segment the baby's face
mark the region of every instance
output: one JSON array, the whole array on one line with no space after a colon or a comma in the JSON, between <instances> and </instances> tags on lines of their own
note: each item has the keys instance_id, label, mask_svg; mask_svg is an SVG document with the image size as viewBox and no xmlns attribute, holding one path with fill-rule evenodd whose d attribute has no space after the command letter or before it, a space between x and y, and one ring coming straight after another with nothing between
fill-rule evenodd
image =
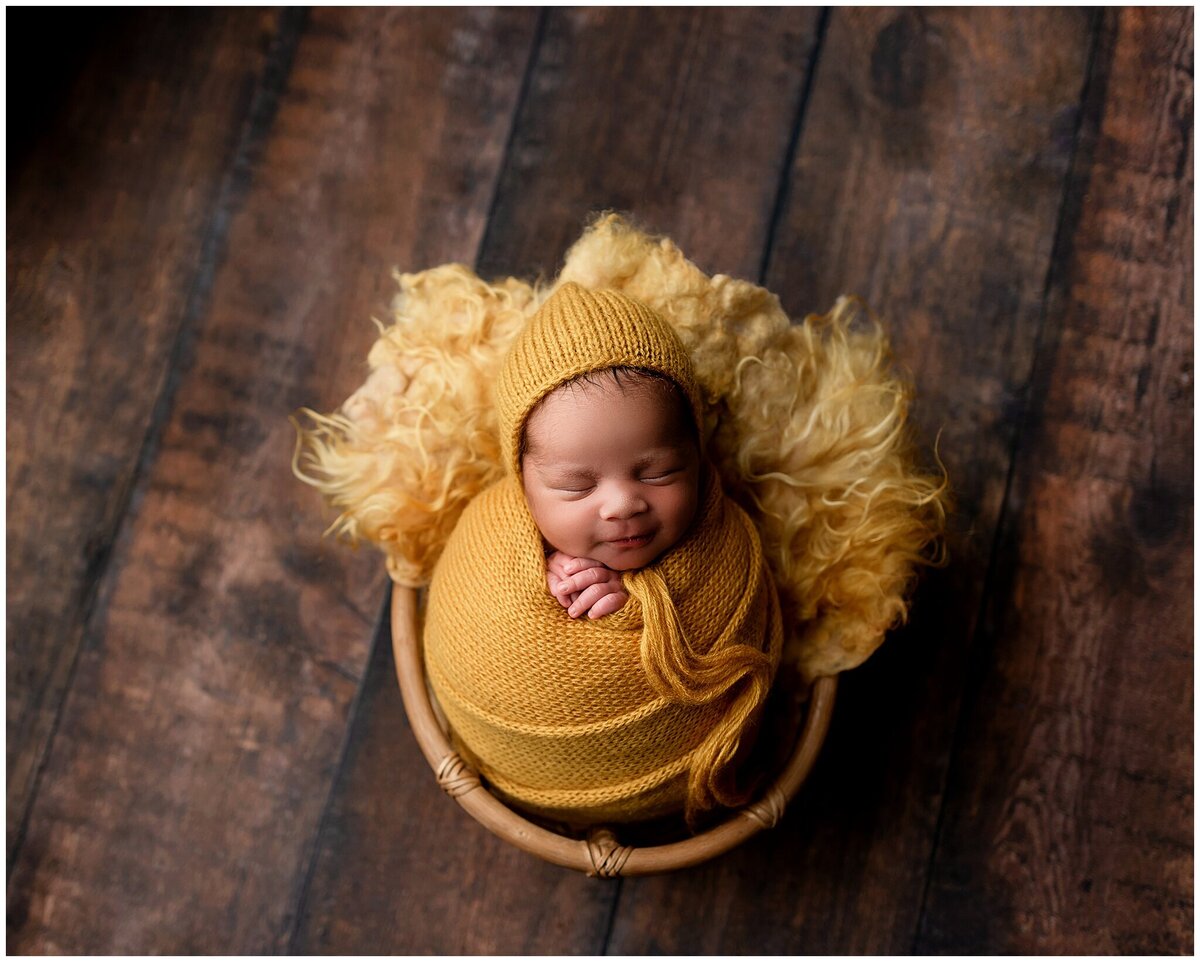
<instances>
[{"instance_id":1,"label":"baby's face","mask_svg":"<svg viewBox=\"0 0 1200 962\"><path fill-rule=\"evenodd\" d=\"M683 537L695 515L699 497L699 457L686 412L665 386L636 382L620 385L605 380L598 384L576 382L553 391L536 408L526 424L526 452L522 461L524 491L534 519L548 544L569 555L593 559L616 571L644 568Z\"/></svg>"}]
</instances>

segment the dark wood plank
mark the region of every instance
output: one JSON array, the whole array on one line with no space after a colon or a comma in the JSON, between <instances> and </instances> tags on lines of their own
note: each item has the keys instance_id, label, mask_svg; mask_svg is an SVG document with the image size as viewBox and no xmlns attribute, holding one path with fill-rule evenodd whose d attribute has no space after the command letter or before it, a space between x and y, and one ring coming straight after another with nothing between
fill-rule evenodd
<instances>
[{"instance_id":1,"label":"dark wood plank","mask_svg":"<svg viewBox=\"0 0 1200 962\"><path fill-rule=\"evenodd\" d=\"M845 290L865 296L892 333L899 365L911 371L919 393L913 419L926 444L944 427L940 446L957 496L950 568L927 580L914 605L913 620L862 667L843 677L831 733L816 769L782 825L716 863L672 877L625 882L609 949L621 953L907 953L913 946L973 625L1035 348L1043 287L1071 155L1091 38L1091 19L1076 10L925 10L834 10L825 37L766 281L795 316L827 308Z\"/></svg>"},{"instance_id":2,"label":"dark wood plank","mask_svg":"<svg viewBox=\"0 0 1200 962\"><path fill-rule=\"evenodd\" d=\"M1108 13L1114 38L1096 59L1099 132L1076 177L1077 226L1066 239L1048 300L1046 344L1034 381L1034 415L1006 506L994 588L978 656L988 663L964 710L965 724L955 755L920 947L925 952L1049 954L1190 954L1193 950L1193 308L1193 16L1191 10L1126 8Z\"/></svg>"},{"instance_id":3,"label":"dark wood plank","mask_svg":"<svg viewBox=\"0 0 1200 962\"><path fill-rule=\"evenodd\" d=\"M528 11L338 10L316 11L299 42L273 124L244 172L249 191L230 221L228 240L154 460L117 547L79 663L10 886L8 949L24 953L256 953L283 950L378 615L385 577L377 556L322 541L317 496L289 474L294 435L286 416L301 403L334 408L362 378L364 353L376 334L368 316L383 314L393 291L391 265L469 257L478 246L521 80L533 17ZM191 168L153 169L185 190Z\"/></svg>"},{"instance_id":4,"label":"dark wood plank","mask_svg":"<svg viewBox=\"0 0 1200 962\"><path fill-rule=\"evenodd\" d=\"M813 9L660 8L656 9L580 8L551 11L508 161L478 269L483 276L506 273L554 275L589 212L611 208L629 212L647 228L669 234L691 258L711 272L755 277L760 269L764 239L772 217L815 40L818 15Z\"/></svg>"},{"instance_id":5,"label":"dark wood plank","mask_svg":"<svg viewBox=\"0 0 1200 962\"><path fill-rule=\"evenodd\" d=\"M757 269L800 95L816 19L811 12L590 10L549 12L484 247L477 258L482 270L528 275L537 266L552 272L591 207L626 206L678 240L687 252L715 264ZM342 778L336 787L314 876L293 951L329 953L601 953L617 888L539 862L492 837L438 790L402 719L388 645L374 658Z\"/></svg>"},{"instance_id":6,"label":"dark wood plank","mask_svg":"<svg viewBox=\"0 0 1200 962\"><path fill-rule=\"evenodd\" d=\"M80 645L82 627L126 505L157 400L164 390L172 347L190 322L189 293L207 285L201 251L220 234L213 213L277 16L246 10L86 12L77 26L95 33L87 40L55 16L27 10L14 15L10 55L21 79L8 168L7 326L7 847L9 866ZM49 62L58 76L43 97L36 83ZM48 43L50 31L67 35L63 45ZM39 59L27 73L20 65Z\"/></svg>"}]
</instances>

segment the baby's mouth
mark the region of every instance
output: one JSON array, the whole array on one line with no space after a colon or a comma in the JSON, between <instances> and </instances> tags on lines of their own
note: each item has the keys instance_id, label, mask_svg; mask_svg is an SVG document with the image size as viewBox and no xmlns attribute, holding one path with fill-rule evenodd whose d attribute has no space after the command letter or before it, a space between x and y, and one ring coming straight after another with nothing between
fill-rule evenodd
<instances>
[{"instance_id":1,"label":"baby's mouth","mask_svg":"<svg viewBox=\"0 0 1200 962\"><path fill-rule=\"evenodd\" d=\"M647 533L634 536L617 539L613 539L607 542L616 547L629 549L642 547L648 544L653 538L653 533Z\"/></svg>"}]
</instances>

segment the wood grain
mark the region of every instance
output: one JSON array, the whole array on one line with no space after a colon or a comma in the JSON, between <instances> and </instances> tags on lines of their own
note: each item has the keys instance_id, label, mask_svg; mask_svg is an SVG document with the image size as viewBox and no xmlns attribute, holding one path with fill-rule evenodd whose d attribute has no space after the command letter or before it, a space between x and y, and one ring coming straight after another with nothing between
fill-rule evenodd
<instances>
[{"instance_id":1,"label":"wood grain","mask_svg":"<svg viewBox=\"0 0 1200 962\"><path fill-rule=\"evenodd\" d=\"M1075 10L835 10L823 43L766 281L794 315L826 310L842 291L864 295L892 333L898 364L911 373L919 395L913 420L926 446L938 433L958 505L950 539L951 567L927 579L915 602L913 620L864 666L844 676L829 741L807 785L781 827L710 867L675 877L625 883L609 949L621 953L905 953L913 945L973 628L1038 333L1042 292L1071 156L1091 37L1090 19Z\"/></svg>"},{"instance_id":2,"label":"wood grain","mask_svg":"<svg viewBox=\"0 0 1200 962\"><path fill-rule=\"evenodd\" d=\"M194 343L178 369L180 380L155 459L124 526L79 663L10 886L8 949L25 953L260 953L284 948L382 600L384 574L377 558L322 541L317 495L293 480L289 468L294 436L286 416L301 403L331 409L361 380L366 349L375 335L369 314L382 314L392 292L391 265L470 257L481 235L530 40L532 16L524 12L401 10L316 11L302 36L272 123L242 172L249 190L230 222L228 239ZM168 155L152 173L186 190L191 168L172 167Z\"/></svg>"},{"instance_id":3,"label":"wood grain","mask_svg":"<svg viewBox=\"0 0 1200 962\"><path fill-rule=\"evenodd\" d=\"M663 219L653 227L671 232L690 254L697 246L712 264L758 264L802 84L812 13L771 14L755 11L590 10L549 11L486 238L477 260L490 271L529 275L537 267L552 269L580 229L587 209L619 203ZM548 866L492 837L439 791L402 718L391 659L377 652L351 741L353 747L333 797L326 830L293 951L327 953L602 953L617 888ZM731 152L723 127L745 137L745 150ZM742 71L750 49L761 58L761 69ZM692 212L727 220L711 231ZM655 151L662 151L658 168L646 169ZM608 78L603 96L597 96L597 77ZM675 131L673 143L663 143L662 130Z\"/></svg>"},{"instance_id":4,"label":"wood grain","mask_svg":"<svg viewBox=\"0 0 1200 962\"><path fill-rule=\"evenodd\" d=\"M1193 23L1190 9L1124 9L1110 13L1114 35L1097 63L1100 125L1077 177L1080 212L1046 303L1046 345L1035 380L1034 418L1023 446L1006 506L997 566L979 657L981 682L967 701L919 950L1036 954L1190 954L1193 950L1193 503L1193 146Z\"/></svg>"},{"instance_id":5,"label":"wood grain","mask_svg":"<svg viewBox=\"0 0 1200 962\"><path fill-rule=\"evenodd\" d=\"M1187 625L1193 561L1192 16L1189 10L590 10L121 11L57 18L14 10L10 74L8 196L8 948L15 953L981 953L1190 953L1193 949L1193 651ZM794 315L825 308L846 289L877 306L919 391L913 419L926 444L938 433L958 499L949 568L925 579L909 626L843 680L826 750L782 824L713 864L666 878L597 882L542 864L487 834L439 791L402 718L381 611L387 587L378 556L323 541L318 496L291 478L289 413L300 404L331 410L363 377L365 351L393 290L388 271L472 259L484 273L553 273L589 211L612 206L671 236L707 270L764 278Z\"/></svg>"},{"instance_id":6,"label":"wood grain","mask_svg":"<svg viewBox=\"0 0 1200 962\"><path fill-rule=\"evenodd\" d=\"M508 159L478 269L485 276L507 273L553 277L590 211L609 209L628 211L648 229L669 234L690 257L709 271L755 278L788 158L788 148L816 38L817 12L811 9L597 8L551 10Z\"/></svg>"},{"instance_id":7,"label":"wood grain","mask_svg":"<svg viewBox=\"0 0 1200 962\"><path fill-rule=\"evenodd\" d=\"M23 76L32 83L52 60L60 77L37 109L39 88L23 88L8 175L7 320L7 848L9 864L78 654L83 627L135 479L140 453L152 429L154 408L167 383L173 345L192 322L190 293L207 285L202 252L219 238L218 199L277 16L246 11L86 13L80 26L95 32L101 43L86 43L72 30L52 58ZM50 19L23 11L12 25L26 43L48 55Z\"/></svg>"}]
</instances>

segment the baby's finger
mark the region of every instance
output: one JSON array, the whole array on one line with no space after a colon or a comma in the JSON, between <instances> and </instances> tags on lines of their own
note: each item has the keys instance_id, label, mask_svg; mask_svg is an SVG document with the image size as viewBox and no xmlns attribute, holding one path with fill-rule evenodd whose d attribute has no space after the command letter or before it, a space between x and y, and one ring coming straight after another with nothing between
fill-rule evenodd
<instances>
[{"instance_id":1,"label":"baby's finger","mask_svg":"<svg viewBox=\"0 0 1200 962\"><path fill-rule=\"evenodd\" d=\"M568 575L577 573L586 569L599 568L603 569L606 567L602 563L588 558L569 558L563 565L563 574Z\"/></svg>"},{"instance_id":2,"label":"baby's finger","mask_svg":"<svg viewBox=\"0 0 1200 962\"><path fill-rule=\"evenodd\" d=\"M582 591L568 609L568 613L572 618L576 618L590 609L600 599L614 590L612 586L607 584L597 584L589 587Z\"/></svg>"},{"instance_id":3,"label":"baby's finger","mask_svg":"<svg viewBox=\"0 0 1200 962\"><path fill-rule=\"evenodd\" d=\"M611 582L612 572L605 568L588 568L574 575L570 575L563 579L563 584L568 585L575 591L581 591L591 586L606 582Z\"/></svg>"},{"instance_id":4,"label":"baby's finger","mask_svg":"<svg viewBox=\"0 0 1200 962\"><path fill-rule=\"evenodd\" d=\"M596 620L620 610L628 599L628 595L623 591L615 591L599 599L588 611L587 615L590 620Z\"/></svg>"},{"instance_id":5,"label":"baby's finger","mask_svg":"<svg viewBox=\"0 0 1200 962\"><path fill-rule=\"evenodd\" d=\"M564 607L568 607L575 593L571 592L568 586L563 581L558 581L551 591L552 596Z\"/></svg>"},{"instance_id":6,"label":"baby's finger","mask_svg":"<svg viewBox=\"0 0 1200 962\"><path fill-rule=\"evenodd\" d=\"M564 607L568 607L575 593L567 583L553 573L547 573L547 582L548 588L552 596Z\"/></svg>"}]
</instances>

